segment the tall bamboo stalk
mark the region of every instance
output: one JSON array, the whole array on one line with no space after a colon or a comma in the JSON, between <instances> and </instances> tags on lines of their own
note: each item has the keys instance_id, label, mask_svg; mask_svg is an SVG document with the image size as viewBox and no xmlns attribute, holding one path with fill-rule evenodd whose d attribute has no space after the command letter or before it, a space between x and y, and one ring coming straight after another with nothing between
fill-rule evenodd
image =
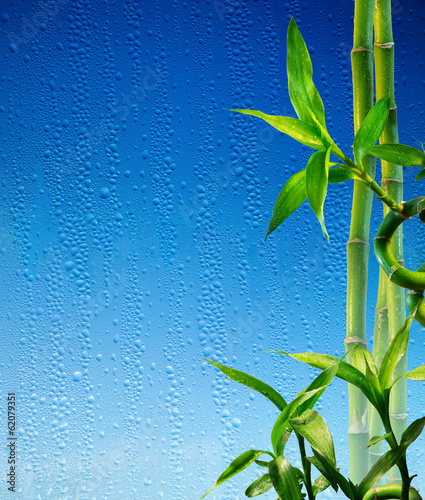
<instances>
[{"instance_id":1,"label":"tall bamboo stalk","mask_svg":"<svg viewBox=\"0 0 425 500\"><path fill-rule=\"evenodd\" d=\"M374 46L376 83L376 96L377 100L386 94L390 93L390 112L388 120L380 139L380 143L398 143L397 112L394 93L394 46L392 30L391 0L376 0L374 24L375 24L375 42ZM405 318L405 298L404 289L393 284L387 279L386 288L388 306L389 340L393 338L401 326ZM394 387L390 404L391 424L398 440L406 427L407 421L406 379L402 380ZM400 203L403 196L403 174L402 167L382 161L382 187L393 199ZM402 234L400 226L393 238L393 252L396 259L403 265ZM387 475L387 482L393 482L400 479L399 473L397 468L393 468ZM404 357L396 369L395 375L407 372L407 356ZM389 211L384 204L384 215Z\"/></svg>"},{"instance_id":2,"label":"tall bamboo stalk","mask_svg":"<svg viewBox=\"0 0 425 500\"><path fill-rule=\"evenodd\" d=\"M347 327L345 343L347 351L356 343L365 347L367 346L366 333L366 309L370 219L372 204L372 192L362 183L355 181L352 206L352 215L349 240L347 244ZM355 5L353 50L351 54L353 85L354 128L356 133L373 104L373 26L374 0L356 0ZM368 472L368 453L366 447L369 440L369 430L367 414L368 406L366 399L357 387L349 385L349 448L350 478L355 484L359 483ZM371 157L366 157L363 163L371 178L375 177L375 160Z\"/></svg>"}]
</instances>

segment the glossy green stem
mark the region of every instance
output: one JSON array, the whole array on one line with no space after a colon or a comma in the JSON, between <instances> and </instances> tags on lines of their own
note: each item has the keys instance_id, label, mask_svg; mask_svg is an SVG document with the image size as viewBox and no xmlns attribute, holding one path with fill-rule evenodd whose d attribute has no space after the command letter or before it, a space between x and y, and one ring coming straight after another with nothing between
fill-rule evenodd
<instances>
[{"instance_id":1,"label":"glossy green stem","mask_svg":"<svg viewBox=\"0 0 425 500\"><path fill-rule=\"evenodd\" d=\"M384 499L388 500L401 498L401 484L387 484L389 485L380 486L372 488L364 495L362 500L373 500ZM408 500L422 500L422 498L419 494L418 491L410 487Z\"/></svg>"},{"instance_id":2,"label":"glossy green stem","mask_svg":"<svg viewBox=\"0 0 425 500\"><path fill-rule=\"evenodd\" d=\"M297 439L298 441L301 458L302 465L304 474L304 482L308 497L309 500L315 500L315 496L313 492L312 484L311 479L311 462L307 459L305 447L305 441L303 437L297 431L296 433Z\"/></svg>"},{"instance_id":3,"label":"glossy green stem","mask_svg":"<svg viewBox=\"0 0 425 500\"><path fill-rule=\"evenodd\" d=\"M354 181L354 186L350 232L347 248L347 325L345 345L348 351L356 341L367 347L366 334L366 310L370 219L372 204L372 193L366 184L360 181ZM353 96L354 128L356 133L373 105L373 55L372 51L374 0L355 0L353 49L351 55L353 82ZM366 447L369 440L369 431L367 415L368 404L366 399L359 389L349 384L349 445L350 479L354 484L358 484L368 472L368 453ZM363 161L367 175L373 180L375 172L375 159L369 156ZM348 354L348 362L351 362L351 354Z\"/></svg>"},{"instance_id":4,"label":"glossy green stem","mask_svg":"<svg viewBox=\"0 0 425 500\"><path fill-rule=\"evenodd\" d=\"M375 57L376 93L377 100L389 93L390 99L390 110L388 119L380 138L380 144L391 143L398 143L397 111L394 90L394 46L392 26L391 0L376 0L374 21L375 35L374 53ZM388 281L386 288L388 307L389 340L392 340L405 320L405 290ZM407 426L407 389L406 380L404 379L396 384L392 390L390 404L390 413L393 417L391 421L396 437L399 439ZM399 204L403 198L403 167L381 160L382 178L381 185L385 192ZM403 256L401 226L392 237L392 251L398 263L404 265ZM394 372L394 377L407 371L407 351L398 364ZM387 481L391 483L400 478L395 467L387 473ZM389 212L384 205L384 215Z\"/></svg>"}]
</instances>

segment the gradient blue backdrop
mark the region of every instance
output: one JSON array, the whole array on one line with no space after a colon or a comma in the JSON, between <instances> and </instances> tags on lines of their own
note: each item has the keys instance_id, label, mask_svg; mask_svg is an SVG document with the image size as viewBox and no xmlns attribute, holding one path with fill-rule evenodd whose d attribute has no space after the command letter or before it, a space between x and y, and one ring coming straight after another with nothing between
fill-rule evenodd
<instances>
[{"instance_id":1,"label":"gradient blue backdrop","mask_svg":"<svg viewBox=\"0 0 425 500\"><path fill-rule=\"evenodd\" d=\"M325 103L330 132L344 150L350 152L352 131L350 50L352 42L353 1L202 0L194 1L53 0L34 2L3 0L0 5L1 49L0 135L1 175L0 248L1 390L18 394L18 494L7 494L5 471L1 477L1 498L40 499L196 499L209 489L230 460L250 447L270 449L269 436L276 414L273 404L225 379L201 358L208 357L250 372L278 388L290 399L314 377L314 371L264 350L318 351L342 355L345 324L345 255L352 185L331 185L324 210L331 242L327 243L309 207L304 206L264 243L264 238L274 201L287 177L305 166L310 151L256 119L230 113L224 108L249 108L295 117L287 92L285 39L288 20L295 16L312 56L315 81ZM397 76L397 99L401 141L419 147L424 138L424 0L394 0L393 5ZM347 388L337 380L319 405L335 437L339 466L347 473ZM412 269L423 261L423 234L416 221L406 225L405 258ZM210 495L211 499L242 499L245 488L261 471L251 468ZM416 418L424 414L424 385L409 385L409 410ZM376 293L377 262L371 253L368 330L371 337ZM424 346L422 329L415 327L411 340L410 361L421 362ZM406 200L424 193L423 182L412 185L417 169L406 169ZM423 440L412 446L412 472L423 472ZM2 470L6 470L6 403L1 404ZM375 233L382 209L375 202L371 232ZM288 457L299 467L296 445L291 441Z\"/></svg>"}]
</instances>

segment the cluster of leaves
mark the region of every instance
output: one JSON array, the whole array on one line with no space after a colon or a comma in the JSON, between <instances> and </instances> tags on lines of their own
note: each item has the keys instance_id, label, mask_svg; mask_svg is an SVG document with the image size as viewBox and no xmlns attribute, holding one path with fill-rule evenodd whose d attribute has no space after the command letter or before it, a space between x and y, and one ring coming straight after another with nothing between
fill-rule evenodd
<instances>
[{"instance_id":1,"label":"cluster of leaves","mask_svg":"<svg viewBox=\"0 0 425 500\"><path fill-rule=\"evenodd\" d=\"M417 419L406 430L398 443L392 430L389 415L389 401L391 390L400 377L416 380L425 381L425 365L392 379L395 368L407 349L410 326L419 306L416 302L410 314L390 345L379 369L369 351L357 345L352 350L352 364L328 355L312 353L291 354L280 352L323 371L288 404L276 390L254 377L211 360L207 360L231 379L260 393L274 403L280 412L271 432L272 451L248 450L235 459L217 480L214 486L203 498L218 486L254 463L268 470L251 484L245 492L247 497L258 496L274 488L280 500L301 500L307 495L309 500L314 500L317 494L331 486L336 492L339 488L350 500L370 500L374 498L400 498L401 485L373 486L395 465L407 472L406 449L421 433L425 424L425 417ZM370 111L355 136L353 145L354 161L345 155L330 136L326 127L324 105L312 79L312 65L306 45L293 18L289 24L287 42L287 67L289 95L298 118L268 115L259 111L237 109L231 110L261 118L278 130L290 136L302 144L315 150L304 169L294 174L284 185L275 203L266 238L307 199L321 225L323 234L329 239L324 220L323 209L329 183L339 183L352 179L364 182L393 210L399 211L401 206L392 201L369 175L364 165L365 156L371 155L385 161L408 167L422 167L415 180L425 177L425 153L408 145L392 144L376 145L387 121L390 110L389 95L380 99ZM380 415L386 432L384 436L371 437L369 447L385 439L390 448L375 464L359 484L355 485L341 474L337 466L332 436L323 418L313 407L336 376L359 388ZM292 432L297 436L303 471L293 466L285 456L285 446ZM421 500L419 494L412 487L409 491L409 500ZM316 468L320 476L312 482L311 467ZM305 441L310 445L312 455L308 457L305 450ZM260 460L261 455L269 455L270 461ZM331 161L331 154L338 158L338 162ZM407 477L408 488L413 478Z\"/></svg>"},{"instance_id":2,"label":"cluster of leaves","mask_svg":"<svg viewBox=\"0 0 425 500\"><path fill-rule=\"evenodd\" d=\"M375 145L384 129L390 110L389 95L380 99L370 111L355 136L353 146L355 162L354 162L341 151L329 134L326 127L324 106L318 91L313 82L313 72L311 60L305 43L294 19L291 19L288 29L287 44L287 60L288 92L298 118L270 115L255 110L235 109L230 110L261 118L278 130L288 135L302 144L316 150L311 156L306 167L293 175L284 185L275 203L265 239L290 215L307 199L321 225L323 233L329 240L323 215L323 209L329 183L339 183L352 179L362 181L370 186L371 180L363 165L363 160L368 154L392 163L409 167L418 166L422 168L415 180L425 177L425 153L413 147L400 144ZM331 161L331 153L341 161L337 162Z\"/></svg>"},{"instance_id":3,"label":"cluster of leaves","mask_svg":"<svg viewBox=\"0 0 425 500\"><path fill-rule=\"evenodd\" d=\"M280 500L303 500L303 486L310 500L314 500L317 494L331 487L337 492L339 487L346 497L352 500L365 500L372 497L370 492L373 487L388 470L405 458L406 450L419 436L425 425L425 417L415 420L404 432L398 444L392 431L389 416L389 400L391 390L399 378L403 377L413 380L425 381L425 364L392 380L392 375L396 366L406 351L409 338L409 331L415 310L408 317L388 348L379 371L371 353L357 344L352 348L352 364L328 355L313 353L290 354L282 351L277 351L323 371L289 403L274 389L267 384L245 373L206 359L229 378L258 392L271 401L281 411L271 431L272 450L248 450L236 458L218 478L213 488L202 497L203 498L217 487L252 464L267 468L269 470L249 485L245 492L246 497L256 497L274 488ZM384 439L388 442L390 448L375 464L360 483L355 485L340 473L337 464L332 436L323 418L313 407L336 376L359 388L379 413L387 433L383 436L371 437L368 447ZM303 470L294 467L285 456L285 445L293 431L299 442ZM320 474L312 483L311 466L315 467ZM310 446L313 456L305 456L305 440ZM421 498L415 489L411 489L410 500ZM260 455L270 455L271 461L259 460Z\"/></svg>"}]
</instances>

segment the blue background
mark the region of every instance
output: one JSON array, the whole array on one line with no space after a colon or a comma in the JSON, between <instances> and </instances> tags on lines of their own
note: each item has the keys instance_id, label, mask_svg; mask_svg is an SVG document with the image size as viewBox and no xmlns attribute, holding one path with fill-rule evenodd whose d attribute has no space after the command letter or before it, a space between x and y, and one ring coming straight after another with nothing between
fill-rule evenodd
<instances>
[{"instance_id":1,"label":"blue background","mask_svg":"<svg viewBox=\"0 0 425 500\"><path fill-rule=\"evenodd\" d=\"M354 2L205 0L201 1L93 1L56 0L34 3L3 0L0 7L1 34L0 151L1 175L0 246L1 388L18 393L18 496L23 499L196 499L208 490L230 461L249 447L270 449L270 432L277 414L273 405L256 394L225 379L201 358L208 357L263 378L290 400L314 377L315 371L263 350L316 351L342 356L345 325L345 252L351 206L351 183L330 186L324 210L331 242L327 243L307 203L267 240L263 241L275 199L287 177L306 166L310 151L257 119L231 113L224 108L251 108L273 114L295 116L287 93L285 40L288 21L294 15L311 53L315 83L324 100L329 132L348 154L353 140L352 129L350 50ZM424 83L423 51L425 23L423 0L395 0L393 4L398 113L401 141L420 148L424 137ZM334 435L339 467L347 473L347 385L336 380L318 405ZM423 236L417 220L405 224L405 259L410 269L423 262ZM241 499L246 486L261 472L254 466L210 494L211 499ZM368 305L368 337L371 342L378 266L371 252ZM409 384L409 411L414 418L424 415L423 383ZM410 364L423 363L423 330L415 325L410 344ZM418 169L405 169L406 199L423 194L423 181L412 185ZM412 473L423 471L423 439L411 446ZM371 236L380 224L381 208L375 199ZM287 458L300 467L295 442L289 441ZM2 429L6 429L6 405L1 404ZM3 473L1 498L9 498ZM6 464L6 448L0 458Z\"/></svg>"}]
</instances>

